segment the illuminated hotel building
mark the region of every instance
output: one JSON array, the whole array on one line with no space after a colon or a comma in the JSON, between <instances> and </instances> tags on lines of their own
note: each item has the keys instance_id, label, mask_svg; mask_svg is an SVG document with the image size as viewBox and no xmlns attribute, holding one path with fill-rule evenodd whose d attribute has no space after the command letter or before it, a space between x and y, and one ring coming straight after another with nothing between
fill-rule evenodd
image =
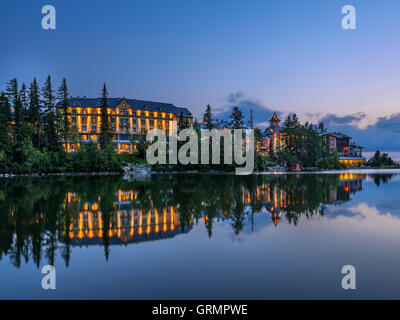
<instances>
[{"instance_id":1,"label":"illuminated hotel building","mask_svg":"<svg viewBox=\"0 0 400 320\"><path fill-rule=\"evenodd\" d=\"M362 155L363 147L351 142L351 137L341 133L335 132L326 134L329 146L331 150L336 150L340 156L339 162L348 166L357 166L365 164L366 160ZM262 142L257 147L257 151L262 155L267 156L272 148L275 152L278 147L282 147L285 143L284 136L282 132L280 124L281 120L277 116L275 112L270 120L270 125L264 132Z\"/></svg>"},{"instance_id":2,"label":"illuminated hotel building","mask_svg":"<svg viewBox=\"0 0 400 320\"><path fill-rule=\"evenodd\" d=\"M191 127L192 123L192 114L188 109L177 107L171 104L132 99L120 98L107 98L108 105L107 110L111 127L113 131L113 144L117 153L132 153L136 149L135 136L145 135L148 130L156 128L164 131L167 135L171 135L176 129L176 123L178 118L182 117L186 119ZM70 119L70 123L77 128L79 135L80 142L98 142L99 138L101 123L101 98L77 98L69 98L69 106L67 110ZM67 152L75 152L79 146L68 142L63 144Z\"/></svg>"},{"instance_id":3,"label":"illuminated hotel building","mask_svg":"<svg viewBox=\"0 0 400 320\"><path fill-rule=\"evenodd\" d=\"M173 237L178 234L183 232L187 232L191 229L191 225L187 226L184 231L179 226L179 214L173 206L166 207L158 210L154 207L152 203L148 209L138 208L134 208L132 204L137 198L137 194L131 190L125 191L119 190L116 195L116 200L113 205L114 209L110 214L108 227L105 224L105 217L98 202L90 203L83 203L80 211L77 216L67 228L67 232L75 245L83 245L100 244L105 235L106 236L110 239L110 244L125 244ZM80 204L80 200L77 194L68 192L66 196L65 205L69 205L75 202Z\"/></svg>"},{"instance_id":4,"label":"illuminated hotel building","mask_svg":"<svg viewBox=\"0 0 400 320\"><path fill-rule=\"evenodd\" d=\"M340 157L339 162L347 166L357 166L365 164L366 160L362 155L362 149L364 148L350 141L351 137L341 133L337 132L329 133L326 136L328 140L329 146L331 150L335 150L339 153Z\"/></svg>"},{"instance_id":5,"label":"illuminated hotel building","mask_svg":"<svg viewBox=\"0 0 400 320\"><path fill-rule=\"evenodd\" d=\"M257 151L262 155L267 156L271 150L271 147L275 152L278 147L282 147L284 142L283 135L280 124L281 120L277 116L275 112L272 117L269 121L270 125L263 133L263 138L261 144L257 146Z\"/></svg>"}]
</instances>

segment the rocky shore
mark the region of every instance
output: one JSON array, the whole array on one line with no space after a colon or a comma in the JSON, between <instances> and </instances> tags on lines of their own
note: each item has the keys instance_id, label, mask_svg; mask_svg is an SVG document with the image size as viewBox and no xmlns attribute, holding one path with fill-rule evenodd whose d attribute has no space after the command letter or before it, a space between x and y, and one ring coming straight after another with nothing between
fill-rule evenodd
<instances>
[{"instance_id":1,"label":"rocky shore","mask_svg":"<svg viewBox=\"0 0 400 320\"><path fill-rule=\"evenodd\" d=\"M123 168L124 170L125 175L127 175L139 177L145 177L150 175L151 173L151 168L149 165L145 164L128 164Z\"/></svg>"}]
</instances>

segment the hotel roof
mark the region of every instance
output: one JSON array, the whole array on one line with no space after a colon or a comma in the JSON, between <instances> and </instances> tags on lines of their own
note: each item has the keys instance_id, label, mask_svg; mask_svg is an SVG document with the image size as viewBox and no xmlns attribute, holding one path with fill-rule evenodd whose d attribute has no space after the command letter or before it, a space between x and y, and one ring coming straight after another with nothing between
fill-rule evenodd
<instances>
[{"instance_id":1,"label":"hotel roof","mask_svg":"<svg viewBox=\"0 0 400 320\"><path fill-rule=\"evenodd\" d=\"M332 133L328 133L326 134L334 137L337 138L347 138L351 139L351 137L339 132L330 132Z\"/></svg>"},{"instance_id":2,"label":"hotel roof","mask_svg":"<svg viewBox=\"0 0 400 320\"><path fill-rule=\"evenodd\" d=\"M183 115L187 117L191 117L192 113L186 108L177 107L172 104L142 100L121 98L108 98L107 100L109 108L115 108L121 104L124 100L132 109L137 110L148 111L173 113L179 116L182 112ZM69 98L69 107L74 108L82 107L83 108L93 108L100 107L101 98L71 97L73 98Z\"/></svg>"}]
</instances>

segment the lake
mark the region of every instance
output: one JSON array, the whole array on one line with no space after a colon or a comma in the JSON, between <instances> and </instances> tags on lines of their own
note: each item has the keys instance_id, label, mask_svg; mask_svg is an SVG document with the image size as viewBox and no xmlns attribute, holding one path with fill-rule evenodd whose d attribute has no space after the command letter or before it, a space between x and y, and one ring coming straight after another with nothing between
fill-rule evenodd
<instances>
[{"instance_id":1,"label":"lake","mask_svg":"<svg viewBox=\"0 0 400 320\"><path fill-rule=\"evenodd\" d=\"M321 299L400 298L400 170L360 170L309 174L273 174L244 176L195 174L153 175L146 180L136 181L117 176L95 176L0 179L0 299ZM56 272L56 290L42 290L42 267L46 265L54 265ZM356 290L344 290L340 284L344 275L341 271L344 265L353 265L356 271Z\"/></svg>"}]
</instances>

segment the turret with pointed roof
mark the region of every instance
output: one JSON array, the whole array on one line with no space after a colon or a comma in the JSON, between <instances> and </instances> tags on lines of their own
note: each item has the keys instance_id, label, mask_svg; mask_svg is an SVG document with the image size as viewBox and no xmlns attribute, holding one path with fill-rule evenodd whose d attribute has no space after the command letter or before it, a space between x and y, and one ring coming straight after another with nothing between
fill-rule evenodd
<instances>
[{"instance_id":1,"label":"turret with pointed roof","mask_svg":"<svg viewBox=\"0 0 400 320\"><path fill-rule=\"evenodd\" d=\"M270 121L271 125L275 125L280 126L280 121L281 121L278 117L276 113L275 111L272 117L269 121Z\"/></svg>"}]
</instances>

